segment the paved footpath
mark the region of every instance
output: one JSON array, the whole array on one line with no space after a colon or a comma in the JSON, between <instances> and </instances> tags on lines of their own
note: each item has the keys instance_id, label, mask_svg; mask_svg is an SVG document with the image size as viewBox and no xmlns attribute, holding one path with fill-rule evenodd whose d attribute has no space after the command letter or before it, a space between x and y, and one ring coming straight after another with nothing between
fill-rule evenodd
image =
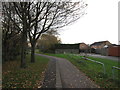
<instances>
[{"instance_id":1,"label":"paved footpath","mask_svg":"<svg viewBox=\"0 0 120 90\"><path fill-rule=\"evenodd\" d=\"M45 87L49 88L99 88L99 86L98 86L83 73L80 71L72 64L67 60L65 59L52 56L50 56L39 54L35 54L38 55L43 56L49 58L50 60L50 61L46 74L43 86L43 88ZM52 83L52 87L50 85L50 83ZM50 76L48 75L54 75L52 76L48 77Z\"/></svg>"}]
</instances>

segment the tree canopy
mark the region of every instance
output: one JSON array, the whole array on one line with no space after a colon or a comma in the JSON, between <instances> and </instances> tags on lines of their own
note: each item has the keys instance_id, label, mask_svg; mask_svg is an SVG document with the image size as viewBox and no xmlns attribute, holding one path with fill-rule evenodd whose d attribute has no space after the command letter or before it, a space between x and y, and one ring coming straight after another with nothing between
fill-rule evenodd
<instances>
[{"instance_id":1,"label":"tree canopy","mask_svg":"<svg viewBox=\"0 0 120 90\"><path fill-rule=\"evenodd\" d=\"M8 50L7 50L5 45L9 39L13 40L12 36L13 37L20 37L18 41L20 41L20 47L21 63L21 67L25 68L26 66L26 61L25 57L26 57L27 46L28 38L31 44L31 62L35 62L35 48L37 41L41 36L43 34L52 30L57 30L77 20L86 13L84 11L87 5L83 1L73 2L71 0L63 1L62 0L58 2L59 1L51 1L53 2L40 0L39 1L23 2L2 2L3 9L2 10L2 15L3 15L2 19L3 41L3 51L4 53L3 58L5 59L6 54ZM14 47L13 45L12 47Z\"/></svg>"},{"instance_id":2,"label":"tree canopy","mask_svg":"<svg viewBox=\"0 0 120 90\"><path fill-rule=\"evenodd\" d=\"M53 34L52 35L49 31L49 33L45 34L42 35L40 39L38 39L37 44L38 49L42 52L45 52L54 53L55 45L61 43L61 41L58 37Z\"/></svg>"}]
</instances>

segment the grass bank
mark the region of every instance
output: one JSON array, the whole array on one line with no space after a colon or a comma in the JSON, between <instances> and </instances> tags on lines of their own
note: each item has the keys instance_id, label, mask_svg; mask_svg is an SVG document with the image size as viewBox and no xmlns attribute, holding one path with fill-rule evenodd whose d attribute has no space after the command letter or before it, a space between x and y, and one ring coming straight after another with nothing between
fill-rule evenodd
<instances>
[{"instance_id":1,"label":"grass bank","mask_svg":"<svg viewBox=\"0 0 120 90\"><path fill-rule=\"evenodd\" d=\"M44 72L47 66L49 59L39 56L36 55L36 61L35 63L31 63L30 60L30 55L27 55L26 59L27 61L27 68L25 69L21 69L20 66L20 59L18 56L17 60L12 61L8 62L7 62L4 64L3 65L2 81L2 87L5 88L37 88L41 86L44 75Z\"/></svg>"},{"instance_id":2,"label":"grass bank","mask_svg":"<svg viewBox=\"0 0 120 90\"><path fill-rule=\"evenodd\" d=\"M120 79L118 73L120 73L118 70L115 70L115 79L112 78L112 66L117 66L118 68L118 62L116 61L112 61L108 59L99 58L89 57L87 58L93 59L93 60L101 62L105 64L105 71L106 69L105 73L106 71L105 75L103 72L103 68L102 65L98 64L95 63L87 60L82 59L82 56L78 56L70 54L47 54L50 55L55 56L63 58L65 58L75 65L77 68L83 72L101 87L104 88L117 88L119 87Z\"/></svg>"}]
</instances>

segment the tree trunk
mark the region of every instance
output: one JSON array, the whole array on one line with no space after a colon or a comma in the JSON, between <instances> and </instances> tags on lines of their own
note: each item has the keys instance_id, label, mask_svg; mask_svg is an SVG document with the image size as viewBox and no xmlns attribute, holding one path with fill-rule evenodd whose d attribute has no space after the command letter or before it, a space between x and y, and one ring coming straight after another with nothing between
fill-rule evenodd
<instances>
[{"instance_id":1,"label":"tree trunk","mask_svg":"<svg viewBox=\"0 0 120 90\"><path fill-rule=\"evenodd\" d=\"M26 30L23 34L22 32L23 36L22 34L23 38L22 36L22 41L21 54L21 68L26 68L26 43L27 39L26 41L27 37L27 33Z\"/></svg>"},{"instance_id":2,"label":"tree trunk","mask_svg":"<svg viewBox=\"0 0 120 90\"><path fill-rule=\"evenodd\" d=\"M21 68L26 68L26 50L27 46L26 48L27 44L26 46L27 42L27 21L25 17L23 16L24 17L23 20L23 30L21 39L23 40L21 40L22 42L21 55Z\"/></svg>"},{"instance_id":3,"label":"tree trunk","mask_svg":"<svg viewBox=\"0 0 120 90\"><path fill-rule=\"evenodd\" d=\"M26 68L26 64L25 57L25 53L24 46L22 46L21 51L21 68Z\"/></svg>"},{"instance_id":4,"label":"tree trunk","mask_svg":"<svg viewBox=\"0 0 120 90\"><path fill-rule=\"evenodd\" d=\"M28 30L27 26L27 22L26 11L27 11L25 7L25 2L24 4L22 3L23 4L22 9L22 18L23 30L21 40L22 38L22 42L21 55L21 68L26 68L26 50L27 46L26 48L27 44L26 46L27 42L27 31L28 33L27 29Z\"/></svg>"},{"instance_id":5,"label":"tree trunk","mask_svg":"<svg viewBox=\"0 0 120 90\"><path fill-rule=\"evenodd\" d=\"M2 48L2 62L3 64L6 60L6 54L5 45L3 43Z\"/></svg>"},{"instance_id":6,"label":"tree trunk","mask_svg":"<svg viewBox=\"0 0 120 90\"><path fill-rule=\"evenodd\" d=\"M2 47L3 52L2 57L3 55L2 61L3 63L7 61L9 58L7 57L10 57L6 54L8 54L8 48L7 50L8 44L6 43L6 39L4 39Z\"/></svg>"},{"instance_id":7,"label":"tree trunk","mask_svg":"<svg viewBox=\"0 0 120 90\"><path fill-rule=\"evenodd\" d=\"M31 63L34 63L35 61L35 44L32 44L31 47Z\"/></svg>"}]
</instances>

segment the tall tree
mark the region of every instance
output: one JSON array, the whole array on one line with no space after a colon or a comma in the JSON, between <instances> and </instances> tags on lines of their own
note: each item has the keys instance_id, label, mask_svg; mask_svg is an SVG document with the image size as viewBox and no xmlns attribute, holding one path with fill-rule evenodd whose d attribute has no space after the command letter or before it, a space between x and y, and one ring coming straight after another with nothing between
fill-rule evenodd
<instances>
[{"instance_id":1,"label":"tall tree","mask_svg":"<svg viewBox=\"0 0 120 90\"><path fill-rule=\"evenodd\" d=\"M35 50L35 46L37 41L42 34L50 30L55 29L61 28L75 21L81 17L81 16L85 14L84 10L83 10L86 6L87 5L82 2L73 2L67 1L69 2L37 2L34 9L31 10L31 13L33 13L28 16L32 17L28 19L31 21L35 21L30 25L32 28L33 29L29 32L29 36L31 45L31 62L35 62L35 56L34 54ZM33 6L34 8L34 5ZM33 26L35 27L32 27Z\"/></svg>"},{"instance_id":2,"label":"tall tree","mask_svg":"<svg viewBox=\"0 0 120 90\"><path fill-rule=\"evenodd\" d=\"M21 33L21 43L22 41L21 45L22 43L21 48L21 67L24 68L26 67L25 54L26 56L26 49L27 37L28 27L27 29L28 22L27 21L28 15L28 11L29 3L27 2L5 2L7 3L3 3L4 11L6 13L6 17L15 25L16 28L17 26L17 30ZM10 26L9 23L8 26ZM14 29L13 29L14 31L16 30Z\"/></svg>"},{"instance_id":3,"label":"tall tree","mask_svg":"<svg viewBox=\"0 0 120 90\"><path fill-rule=\"evenodd\" d=\"M15 23L15 19L14 16L15 18L14 10L12 11L13 8L9 6L11 5L8 3L4 4L6 3L2 3L3 7L2 12L2 20L1 18L2 22L2 42L3 46L2 44L3 55L2 53L3 57L3 60L2 58L3 62L9 60L10 60L16 56L13 54L17 53L15 51L11 52L9 52L13 49L15 50L16 49L14 44L14 48L13 47L12 45L15 43L16 43L16 46L17 44L19 40L17 40L17 42L12 42L17 39L19 39L17 38L21 36L19 34L18 36L20 29L19 31L18 27L16 27L12 21L10 19L9 17L12 17L13 17L13 20ZM7 8L9 8L9 11L7 11ZM5 6L6 4L7 6L8 7ZM8 14L9 16L8 18Z\"/></svg>"},{"instance_id":4,"label":"tall tree","mask_svg":"<svg viewBox=\"0 0 120 90\"><path fill-rule=\"evenodd\" d=\"M27 34L29 37L32 48L31 46L31 62L35 62L35 56L34 54L35 50L35 46L37 41L42 34L50 30L58 30L58 29L63 27L75 21L81 17L81 16L85 14L84 9L86 6L87 5L82 2L83 1L79 2L71 2L71 0L66 2L43 2L43 0L40 0L40 2L8 2L3 4L3 7L4 5L6 15L5 16L11 21L6 23L10 23L12 22L15 26L16 30L20 33L21 33L21 43L22 41L21 48L21 67L26 67L26 63L25 58L26 52ZM10 27L10 24L8 24L8 27ZM10 30L8 29L7 29L8 31Z\"/></svg>"}]
</instances>

